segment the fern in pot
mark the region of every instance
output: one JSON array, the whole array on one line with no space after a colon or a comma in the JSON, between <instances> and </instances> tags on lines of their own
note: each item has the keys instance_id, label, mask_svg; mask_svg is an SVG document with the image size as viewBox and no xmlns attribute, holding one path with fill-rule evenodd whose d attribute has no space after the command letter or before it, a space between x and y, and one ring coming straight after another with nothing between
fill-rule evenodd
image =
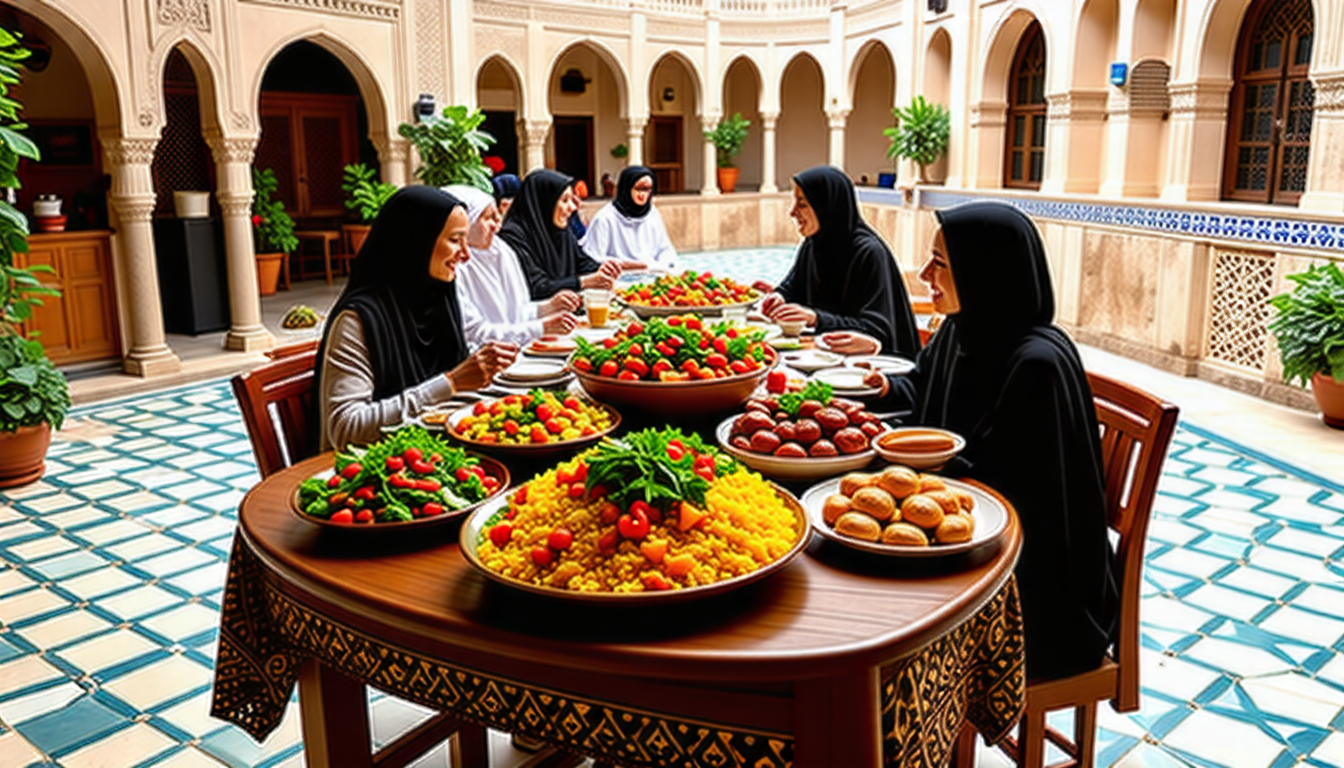
<instances>
[{"instance_id":1,"label":"fern in pot","mask_svg":"<svg viewBox=\"0 0 1344 768\"><path fill-rule=\"evenodd\" d=\"M32 317L34 308L43 305L42 297L59 297L59 291L41 284L38 274L53 271L49 265L37 265L27 268L16 265L15 254L27 253L28 224L25 216L0 198L0 487L10 487L36 481L43 473L52 430L60 428L70 407L68 384L63 373L50 361L40 340L24 333L23 324ZM0 27L0 186L17 188L21 185L16 172L20 156L35 161L40 159L37 147L20 132L24 127L19 118L20 104L7 96L8 86L20 82L20 64L29 54L15 35Z\"/></svg>"},{"instance_id":2,"label":"fern in pot","mask_svg":"<svg viewBox=\"0 0 1344 768\"><path fill-rule=\"evenodd\" d=\"M1285 276L1295 285L1291 291L1272 297L1268 302L1276 314L1267 326L1278 342L1284 378L1287 382L1311 383L1313 394L1327 424L1344 430L1344 272L1337 263L1314 264L1305 271Z\"/></svg>"}]
</instances>

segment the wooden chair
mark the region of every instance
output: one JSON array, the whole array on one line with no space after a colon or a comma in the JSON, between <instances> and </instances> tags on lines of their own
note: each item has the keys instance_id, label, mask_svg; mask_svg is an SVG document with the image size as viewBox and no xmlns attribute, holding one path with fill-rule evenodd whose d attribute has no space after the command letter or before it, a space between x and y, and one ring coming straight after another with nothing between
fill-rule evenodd
<instances>
[{"instance_id":1,"label":"wooden chair","mask_svg":"<svg viewBox=\"0 0 1344 768\"><path fill-rule=\"evenodd\" d=\"M1178 407L1130 385L1098 374L1088 373L1101 432L1101 445L1105 476L1105 492L1109 527L1119 535L1116 560L1120 591L1119 633L1113 650L1096 669L1065 678L1028 683L1026 708L1016 737L999 746L1023 768L1042 768L1048 739L1070 758L1051 767L1091 768L1094 760L1097 702L1107 698L1116 712L1133 712L1140 706L1139 613L1144 546L1155 492L1178 415ZM969 725L963 728L957 747L955 765L966 768L974 764L974 731ZM1046 713L1070 707L1074 710L1073 740L1046 724Z\"/></svg>"},{"instance_id":2,"label":"wooden chair","mask_svg":"<svg viewBox=\"0 0 1344 768\"><path fill-rule=\"evenodd\" d=\"M234 376L232 385L254 452L259 472L265 477L315 453L315 448L309 444L309 417L314 391L316 349L310 349L278 358L262 367Z\"/></svg>"}]
</instances>

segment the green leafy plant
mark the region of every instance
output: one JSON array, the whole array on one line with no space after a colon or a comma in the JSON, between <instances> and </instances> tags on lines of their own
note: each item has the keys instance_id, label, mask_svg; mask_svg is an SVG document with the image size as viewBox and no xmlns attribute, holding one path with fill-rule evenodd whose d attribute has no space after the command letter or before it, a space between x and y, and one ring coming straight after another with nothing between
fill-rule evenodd
<instances>
[{"instance_id":1,"label":"green leafy plant","mask_svg":"<svg viewBox=\"0 0 1344 768\"><path fill-rule=\"evenodd\" d=\"M398 126L398 133L412 142L418 151L421 163L415 173L423 184L440 187L452 184L465 184L490 192L492 171L483 161L482 153L495 143L493 135L479 129L485 119L483 112L458 105L444 107L440 116L432 116L418 123L403 123Z\"/></svg>"},{"instance_id":2,"label":"green leafy plant","mask_svg":"<svg viewBox=\"0 0 1344 768\"><path fill-rule=\"evenodd\" d=\"M1338 382L1344 382L1344 271L1336 263L1314 264L1303 272L1286 275L1295 285L1292 291L1269 298L1269 303L1276 313L1267 328L1277 339L1285 380L1306 385L1317 372L1328 375Z\"/></svg>"},{"instance_id":3,"label":"green leafy plant","mask_svg":"<svg viewBox=\"0 0 1344 768\"><path fill-rule=\"evenodd\" d=\"M277 252L292 253L298 246L298 239L294 234L295 224L292 218L285 212L283 201L273 197L278 187L278 181L272 169L259 169L253 168L253 186L255 195L252 208L253 214L253 223L257 238L256 249L257 253L270 253Z\"/></svg>"},{"instance_id":4,"label":"green leafy plant","mask_svg":"<svg viewBox=\"0 0 1344 768\"><path fill-rule=\"evenodd\" d=\"M925 168L938 160L946 150L950 139L950 113L944 105L927 102L921 95L916 95L907 108L893 108L893 113L898 120L897 126L882 131L891 141L887 154L888 158L898 157L912 160L919 166L921 180L925 175Z\"/></svg>"},{"instance_id":5,"label":"green leafy plant","mask_svg":"<svg viewBox=\"0 0 1344 768\"><path fill-rule=\"evenodd\" d=\"M26 217L10 204L0 199L0 432L13 432L22 427L35 426L45 423L59 430L70 407L68 384L64 376L49 359L35 333L26 336L21 327L43 303L42 297L58 297L59 290L43 285L38 278L39 273L55 273L49 265L15 266L15 253L28 253L28 225ZM40 161L40 154L35 144L22 133L26 126L19 118L20 103L8 97L8 89L21 81L20 67L30 52L20 44L18 36L0 27L0 187L20 188L17 172L20 157Z\"/></svg>"},{"instance_id":6,"label":"green leafy plant","mask_svg":"<svg viewBox=\"0 0 1344 768\"><path fill-rule=\"evenodd\" d=\"M629 153L628 146L624 143L615 144L610 151L611 156L616 159L624 159L628 157Z\"/></svg>"},{"instance_id":7,"label":"green leafy plant","mask_svg":"<svg viewBox=\"0 0 1344 768\"><path fill-rule=\"evenodd\" d=\"M730 117L722 119L713 130L704 132L704 137L715 146L717 167L724 168L734 167L733 159L741 150L746 139L750 122L742 117L740 113L735 113Z\"/></svg>"},{"instance_id":8,"label":"green leafy plant","mask_svg":"<svg viewBox=\"0 0 1344 768\"><path fill-rule=\"evenodd\" d=\"M377 177L377 171L363 163L344 165L342 189L348 196L344 203L345 207L355 213L361 222L369 223L375 219L384 204L398 189L397 185L380 181Z\"/></svg>"}]
</instances>

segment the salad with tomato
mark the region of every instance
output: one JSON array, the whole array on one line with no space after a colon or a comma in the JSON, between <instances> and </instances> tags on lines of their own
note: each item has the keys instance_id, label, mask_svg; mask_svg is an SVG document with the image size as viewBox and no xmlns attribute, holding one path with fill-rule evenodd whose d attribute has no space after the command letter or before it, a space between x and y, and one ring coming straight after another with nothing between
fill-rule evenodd
<instances>
[{"instance_id":1,"label":"salad with tomato","mask_svg":"<svg viewBox=\"0 0 1344 768\"><path fill-rule=\"evenodd\" d=\"M577 348L569 363L576 371L627 381L651 381L668 382L713 379L758 372L774 364L774 352L764 341L765 331L745 331L730 323L722 321L707 323L698 315L690 314L650 318L646 323L632 322L600 342L593 342L581 337L576 339Z\"/></svg>"},{"instance_id":2,"label":"salad with tomato","mask_svg":"<svg viewBox=\"0 0 1344 768\"><path fill-rule=\"evenodd\" d=\"M616 292L617 297L626 304L655 307L715 307L753 302L761 296L760 292L748 285L742 284L726 277L716 277L710 272L697 272L688 270L679 274L660 276L651 282L639 283Z\"/></svg>"},{"instance_id":3,"label":"salad with tomato","mask_svg":"<svg viewBox=\"0 0 1344 768\"><path fill-rule=\"evenodd\" d=\"M548 444L593 436L609 431L614 426L614 419L609 411L586 399L570 393L534 389L526 394L510 395L491 401L477 401L470 415L462 418L454 428L454 434L466 440L504 445Z\"/></svg>"}]
</instances>

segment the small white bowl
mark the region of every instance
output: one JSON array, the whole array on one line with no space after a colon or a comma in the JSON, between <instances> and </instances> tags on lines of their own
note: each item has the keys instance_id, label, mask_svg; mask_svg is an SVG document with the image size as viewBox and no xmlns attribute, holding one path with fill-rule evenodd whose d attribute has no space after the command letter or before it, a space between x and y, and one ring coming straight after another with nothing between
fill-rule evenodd
<instances>
[{"instance_id":1,"label":"small white bowl","mask_svg":"<svg viewBox=\"0 0 1344 768\"><path fill-rule=\"evenodd\" d=\"M886 461L922 470L935 470L940 468L965 448L966 440L960 434L934 427L903 427L887 431L875 437L872 442L873 449ZM916 434L932 436L944 436L952 439L953 445L950 449L938 451L921 452L893 449L884 444L884 440L891 440L896 437Z\"/></svg>"}]
</instances>

